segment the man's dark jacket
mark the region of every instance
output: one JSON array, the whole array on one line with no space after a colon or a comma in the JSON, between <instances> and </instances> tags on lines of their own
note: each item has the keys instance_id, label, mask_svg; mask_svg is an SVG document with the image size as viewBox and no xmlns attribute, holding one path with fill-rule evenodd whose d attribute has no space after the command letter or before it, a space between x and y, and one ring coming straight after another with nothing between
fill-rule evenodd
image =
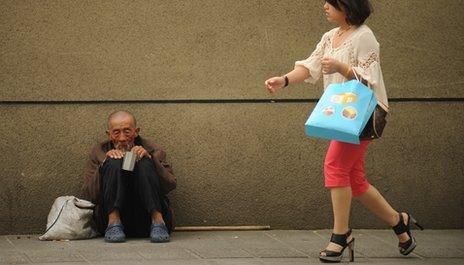
<instances>
[{"instance_id":1,"label":"man's dark jacket","mask_svg":"<svg viewBox=\"0 0 464 265\"><path fill-rule=\"evenodd\" d=\"M91 151L86 165L84 177L84 184L82 190L84 199L97 203L99 197L100 179L99 168L103 163L106 157L106 153L114 147L110 141L106 141L96 145ZM135 145L141 145L151 156L157 172L159 174L160 178L161 195L167 195L168 193L176 188L177 181L171 166L166 161L166 152L162 148L150 141L139 136L135 140Z\"/></svg>"}]
</instances>

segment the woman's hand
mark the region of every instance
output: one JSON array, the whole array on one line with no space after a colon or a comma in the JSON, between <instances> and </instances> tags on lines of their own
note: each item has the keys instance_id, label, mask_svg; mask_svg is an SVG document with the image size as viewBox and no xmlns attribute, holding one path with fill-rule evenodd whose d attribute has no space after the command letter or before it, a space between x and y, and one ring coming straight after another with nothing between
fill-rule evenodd
<instances>
[{"instance_id":1,"label":"woman's hand","mask_svg":"<svg viewBox=\"0 0 464 265\"><path fill-rule=\"evenodd\" d=\"M326 57L324 58L323 58L321 62L322 64L322 73L325 74L341 73L341 69L343 69L343 64L339 61L335 59Z\"/></svg>"},{"instance_id":2,"label":"woman's hand","mask_svg":"<svg viewBox=\"0 0 464 265\"><path fill-rule=\"evenodd\" d=\"M265 81L265 87L270 93L274 93L284 87L285 83L285 78L283 77L273 77Z\"/></svg>"}]
</instances>

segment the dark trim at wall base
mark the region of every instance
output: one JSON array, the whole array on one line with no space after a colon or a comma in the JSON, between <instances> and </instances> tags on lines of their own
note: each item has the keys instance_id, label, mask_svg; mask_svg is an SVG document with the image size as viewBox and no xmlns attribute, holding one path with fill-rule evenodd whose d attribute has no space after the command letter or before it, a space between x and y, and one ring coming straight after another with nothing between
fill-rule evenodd
<instances>
[{"instance_id":1,"label":"dark trim at wall base","mask_svg":"<svg viewBox=\"0 0 464 265\"><path fill-rule=\"evenodd\" d=\"M0 101L0 105L55 105L78 104L155 104L229 104L254 103L252 104L261 103L314 103L318 101L318 98L309 98L305 99L181 99L159 100L154 99L152 100L62 100L64 101L56 100L35 101L31 100L19 101ZM390 98L388 102L464 102L464 98Z\"/></svg>"}]
</instances>

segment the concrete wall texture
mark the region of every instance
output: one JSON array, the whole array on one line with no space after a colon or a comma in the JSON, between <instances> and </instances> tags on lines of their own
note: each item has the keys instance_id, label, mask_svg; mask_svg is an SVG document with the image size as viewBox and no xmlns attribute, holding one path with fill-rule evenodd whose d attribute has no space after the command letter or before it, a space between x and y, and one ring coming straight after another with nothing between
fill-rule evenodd
<instances>
[{"instance_id":1,"label":"concrete wall texture","mask_svg":"<svg viewBox=\"0 0 464 265\"><path fill-rule=\"evenodd\" d=\"M331 226L331 206L328 192L323 186L322 164L328 142L305 137L303 125L316 100L322 94L322 85L298 84L276 95L268 95L262 86L265 78L285 73L293 67L294 61L305 58L311 53L322 34L332 27L325 19L322 9L323 1L288 0L204 1L2 1L0 5L0 110L2 158L0 176L0 234L37 233L44 231L47 214L55 197L79 193L86 154L93 144L104 138L105 122L108 114L115 109L128 109L137 116L144 136L154 139L165 148L178 178L178 188L170 195L179 225L270 225L274 228L289 229L327 228ZM374 31L381 46L382 67L391 103L391 111L384 137L370 146L366 160L368 178L398 210L409 210L428 228L464 228L464 152L463 148L464 80L464 20L459 12L464 4L464 0L377 0L373 2L375 11L367 23ZM353 227L386 228L384 224L355 203L351 223Z\"/></svg>"}]
</instances>

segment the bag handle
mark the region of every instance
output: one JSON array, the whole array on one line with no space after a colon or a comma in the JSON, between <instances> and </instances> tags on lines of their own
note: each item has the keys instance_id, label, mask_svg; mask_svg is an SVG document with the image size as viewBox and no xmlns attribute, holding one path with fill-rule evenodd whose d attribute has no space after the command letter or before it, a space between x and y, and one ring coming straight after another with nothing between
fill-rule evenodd
<instances>
[{"instance_id":1,"label":"bag handle","mask_svg":"<svg viewBox=\"0 0 464 265\"><path fill-rule=\"evenodd\" d=\"M71 200L73 199L69 199L64 202L66 203L63 203L63 204L59 212L59 213L54 221L46 230L44 234L45 234L55 225L59 218L64 208L70 200Z\"/></svg>"},{"instance_id":2,"label":"bag handle","mask_svg":"<svg viewBox=\"0 0 464 265\"><path fill-rule=\"evenodd\" d=\"M359 75L358 77L358 74L352 67L351 70L353 73L357 81L363 84L365 84L361 81L362 79L362 77L361 79ZM371 87L370 83L366 81L367 85L366 86L372 90L374 90Z\"/></svg>"},{"instance_id":3,"label":"bag handle","mask_svg":"<svg viewBox=\"0 0 464 265\"><path fill-rule=\"evenodd\" d=\"M388 113L388 109L384 103L377 100L378 104L379 105L380 105L382 109ZM359 77L358 78L358 73L354 70L352 70L353 73L357 81L362 83ZM370 88L374 93L374 91L369 82L368 83L366 79L367 87Z\"/></svg>"},{"instance_id":4,"label":"bag handle","mask_svg":"<svg viewBox=\"0 0 464 265\"><path fill-rule=\"evenodd\" d=\"M355 70L354 71L352 67L351 70L353 73L355 77L358 82L361 82L360 78L359 78L357 73Z\"/></svg>"}]
</instances>

